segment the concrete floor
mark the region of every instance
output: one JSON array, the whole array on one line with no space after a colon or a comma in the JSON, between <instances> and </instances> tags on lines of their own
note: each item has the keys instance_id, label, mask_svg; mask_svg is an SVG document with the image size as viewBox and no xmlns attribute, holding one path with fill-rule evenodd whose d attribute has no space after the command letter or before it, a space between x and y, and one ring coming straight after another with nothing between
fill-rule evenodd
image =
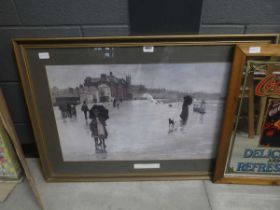
<instances>
[{"instance_id":1,"label":"concrete floor","mask_svg":"<svg viewBox=\"0 0 280 210\"><path fill-rule=\"evenodd\" d=\"M47 210L144 210L184 210L188 209L193 210L250 210L280 210L280 187L274 186L263 186L229 185L213 184L209 181L159 181L137 182L75 183L46 183L43 178L39 167L39 163L37 159L28 159L28 162L37 184ZM4 203L0 203L0 210L40 210L26 181L20 183Z\"/></svg>"}]
</instances>

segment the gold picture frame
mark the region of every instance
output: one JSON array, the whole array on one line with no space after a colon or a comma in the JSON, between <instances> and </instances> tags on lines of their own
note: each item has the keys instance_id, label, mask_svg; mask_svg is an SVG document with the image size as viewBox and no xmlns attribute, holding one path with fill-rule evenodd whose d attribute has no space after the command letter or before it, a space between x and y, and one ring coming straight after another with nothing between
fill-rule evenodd
<instances>
[{"instance_id":1,"label":"gold picture frame","mask_svg":"<svg viewBox=\"0 0 280 210\"><path fill-rule=\"evenodd\" d=\"M195 159L182 157L176 158L172 150L168 151L170 155L161 159L153 158L158 153L148 152L146 158L141 158L141 153L137 153L137 146L129 159L123 152L121 158L106 160L110 155L109 148L104 161L103 152L100 159L95 159L91 156L78 161L74 158L64 156L66 150L60 137L61 133L57 126L64 125L58 123L58 118L63 121L63 113L61 109L62 119L58 107L55 107L54 99L58 102L50 88L55 89L51 82L56 80L60 77L56 75L51 77L50 72L61 71L65 67L69 69L72 64L79 67L87 65L97 65L95 72L100 72L100 65L106 69L112 69L112 74L106 71L104 78L111 77L124 82L128 82L129 78L113 77L120 72L128 72L139 64L140 74L152 83L160 81L154 78L152 82L149 76L145 75L145 68L156 69L163 69L153 65L164 64L163 68L172 68L181 64L192 64L207 63L211 65L219 65L228 70L235 45L242 43L263 44L276 43L279 35L209 35L187 36L149 36L78 38L21 39L13 39L13 44L21 80L41 161L44 176L47 181L110 181L180 179L209 179L213 171L215 143L211 143L208 145L212 158L198 155ZM139 99L139 94L144 88L137 81L131 88L135 96L134 99ZM198 93L198 89L194 88L193 92L188 89L188 93L196 94L201 107L202 96L208 98L209 94ZM215 122L215 126L211 139L216 142L219 131L219 121ZM148 90L161 93L165 87L156 87L151 85ZM220 82L224 90L228 79L225 75ZM169 121L169 125L178 124L179 112L174 120ZM101 80L94 75L94 79L89 78L89 84ZM174 73L175 81L184 78L178 73ZM167 133L164 129L168 126L168 116L162 130ZM109 98L113 101L113 90L111 89ZM73 73L71 78L79 78L80 76ZM134 98L126 94L125 100ZM93 154L90 149L89 154L98 156L97 151ZM61 78L65 78L71 73L65 73ZM155 99L153 103L165 104ZM107 95L105 90L97 94ZM177 151L182 148L187 148L187 146L177 148L178 144L176 144ZM124 65L121 71L117 64ZM107 100L98 96L98 101ZM144 98L153 101L149 95ZM77 103L81 103L81 96L79 96ZM69 113L64 116L68 122ZM176 107L170 103L169 109ZM96 95L96 86L92 90ZM109 139L113 133L109 130ZM165 76L164 80L171 83ZM183 94L176 90L177 95ZM199 79L197 75L192 79ZM133 123L126 123L127 127ZM174 129L180 130L176 125ZM136 140L140 135L135 135ZM68 88L73 92L74 88ZM77 113L81 113L79 107ZM119 134L114 132L113 136ZM168 94L172 92L167 90ZM138 130L130 131L132 133Z\"/></svg>"}]
</instances>

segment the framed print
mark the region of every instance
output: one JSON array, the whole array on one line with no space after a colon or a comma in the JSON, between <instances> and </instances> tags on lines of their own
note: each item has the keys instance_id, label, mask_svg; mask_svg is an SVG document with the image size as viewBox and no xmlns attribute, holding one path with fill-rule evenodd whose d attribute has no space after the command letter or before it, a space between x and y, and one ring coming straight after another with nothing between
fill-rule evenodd
<instances>
[{"instance_id":1,"label":"framed print","mask_svg":"<svg viewBox=\"0 0 280 210\"><path fill-rule=\"evenodd\" d=\"M280 185L280 85L280 77L280 45L237 45L235 53L234 62L232 67L230 83L224 117L219 150L216 166L214 181L224 183L259 184L267 184Z\"/></svg>"},{"instance_id":2,"label":"framed print","mask_svg":"<svg viewBox=\"0 0 280 210\"><path fill-rule=\"evenodd\" d=\"M49 39L17 39L13 41L18 66L45 177L49 181L76 181L143 180L201 178L209 178L213 170L228 81L231 69L232 54L236 43L275 43L278 37L274 35L238 35L234 36L163 36Z\"/></svg>"},{"instance_id":3,"label":"framed print","mask_svg":"<svg viewBox=\"0 0 280 210\"><path fill-rule=\"evenodd\" d=\"M4 125L5 125L3 114L4 114L4 109L3 111L2 105L0 105L0 182L14 182L16 183L21 181L22 175L21 167L15 152L14 147ZM0 103L4 103L4 98L1 89L0 90L0 98L1 102Z\"/></svg>"},{"instance_id":4,"label":"framed print","mask_svg":"<svg viewBox=\"0 0 280 210\"><path fill-rule=\"evenodd\" d=\"M1 173L5 172L6 179L0 181L2 188L8 187L7 191L13 187L15 187L8 184L12 184L11 180L16 183L20 182L22 180L22 176L25 175L28 182L35 198L41 210L45 209L40 195L35 182L25 158L14 126L6 102L4 95L1 89L0 90L0 149L0 161L1 159L0 167ZM12 175L14 180L10 179ZM8 173L10 176L8 181ZM0 198L3 198L3 194Z\"/></svg>"}]
</instances>

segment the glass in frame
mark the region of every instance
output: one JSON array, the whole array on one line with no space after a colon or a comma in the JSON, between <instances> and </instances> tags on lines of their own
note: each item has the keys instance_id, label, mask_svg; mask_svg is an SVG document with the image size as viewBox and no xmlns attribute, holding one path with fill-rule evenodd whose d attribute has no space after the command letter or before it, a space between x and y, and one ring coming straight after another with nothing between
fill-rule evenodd
<instances>
[{"instance_id":1,"label":"glass in frame","mask_svg":"<svg viewBox=\"0 0 280 210\"><path fill-rule=\"evenodd\" d=\"M215 173L214 181L221 183L261 184L273 184L278 185L280 181L280 129L279 125L280 119L280 88L279 84L280 64L280 45L238 45L236 48L232 72L224 118L220 144Z\"/></svg>"}]
</instances>

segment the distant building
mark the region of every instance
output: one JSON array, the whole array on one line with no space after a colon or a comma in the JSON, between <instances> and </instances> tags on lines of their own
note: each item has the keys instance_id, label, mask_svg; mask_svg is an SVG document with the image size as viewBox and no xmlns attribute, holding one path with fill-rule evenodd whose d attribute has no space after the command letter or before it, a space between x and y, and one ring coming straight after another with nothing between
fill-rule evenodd
<instances>
[{"instance_id":1,"label":"distant building","mask_svg":"<svg viewBox=\"0 0 280 210\"><path fill-rule=\"evenodd\" d=\"M72 102L75 98L75 103L77 103L77 100L81 102L86 101L87 103L91 103L108 102L113 101L113 99L125 100L132 99L132 94L130 93L131 81L131 77L127 75L125 79L115 77L111 71L109 75L101 74L99 78L86 77L84 81L84 85L79 85L79 87L62 89L55 87L51 88L51 94L52 100L54 105L56 105L62 101L68 101Z\"/></svg>"},{"instance_id":2,"label":"distant building","mask_svg":"<svg viewBox=\"0 0 280 210\"><path fill-rule=\"evenodd\" d=\"M53 105L57 106L69 104L73 104L75 105L80 103L80 96L79 92L80 92L78 88L76 88L58 89L57 87L53 87L51 90L51 96Z\"/></svg>"},{"instance_id":3,"label":"distant building","mask_svg":"<svg viewBox=\"0 0 280 210\"><path fill-rule=\"evenodd\" d=\"M85 101L88 103L95 103L99 102L99 92L97 88L93 86L89 87L85 87L81 88L80 93L80 97L82 102Z\"/></svg>"},{"instance_id":4,"label":"distant building","mask_svg":"<svg viewBox=\"0 0 280 210\"><path fill-rule=\"evenodd\" d=\"M94 87L98 89L99 95L98 93L99 98L98 101L103 102L111 101L113 99L112 98L124 100L131 99L131 95L129 92L130 87L131 83L131 79L130 76L126 76L126 79L121 78L117 78L116 75L115 77L111 71L109 75L105 74L101 74L99 78L95 78L89 77L85 78L84 82L84 86L88 88Z\"/></svg>"},{"instance_id":5,"label":"distant building","mask_svg":"<svg viewBox=\"0 0 280 210\"><path fill-rule=\"evenodd\" d=\"M98 86L99 98L100 102L106 102L111 101L111 96L112 98L111 91L110 87L106 84L101 84Z\"/></svg>"}]
</instances>

